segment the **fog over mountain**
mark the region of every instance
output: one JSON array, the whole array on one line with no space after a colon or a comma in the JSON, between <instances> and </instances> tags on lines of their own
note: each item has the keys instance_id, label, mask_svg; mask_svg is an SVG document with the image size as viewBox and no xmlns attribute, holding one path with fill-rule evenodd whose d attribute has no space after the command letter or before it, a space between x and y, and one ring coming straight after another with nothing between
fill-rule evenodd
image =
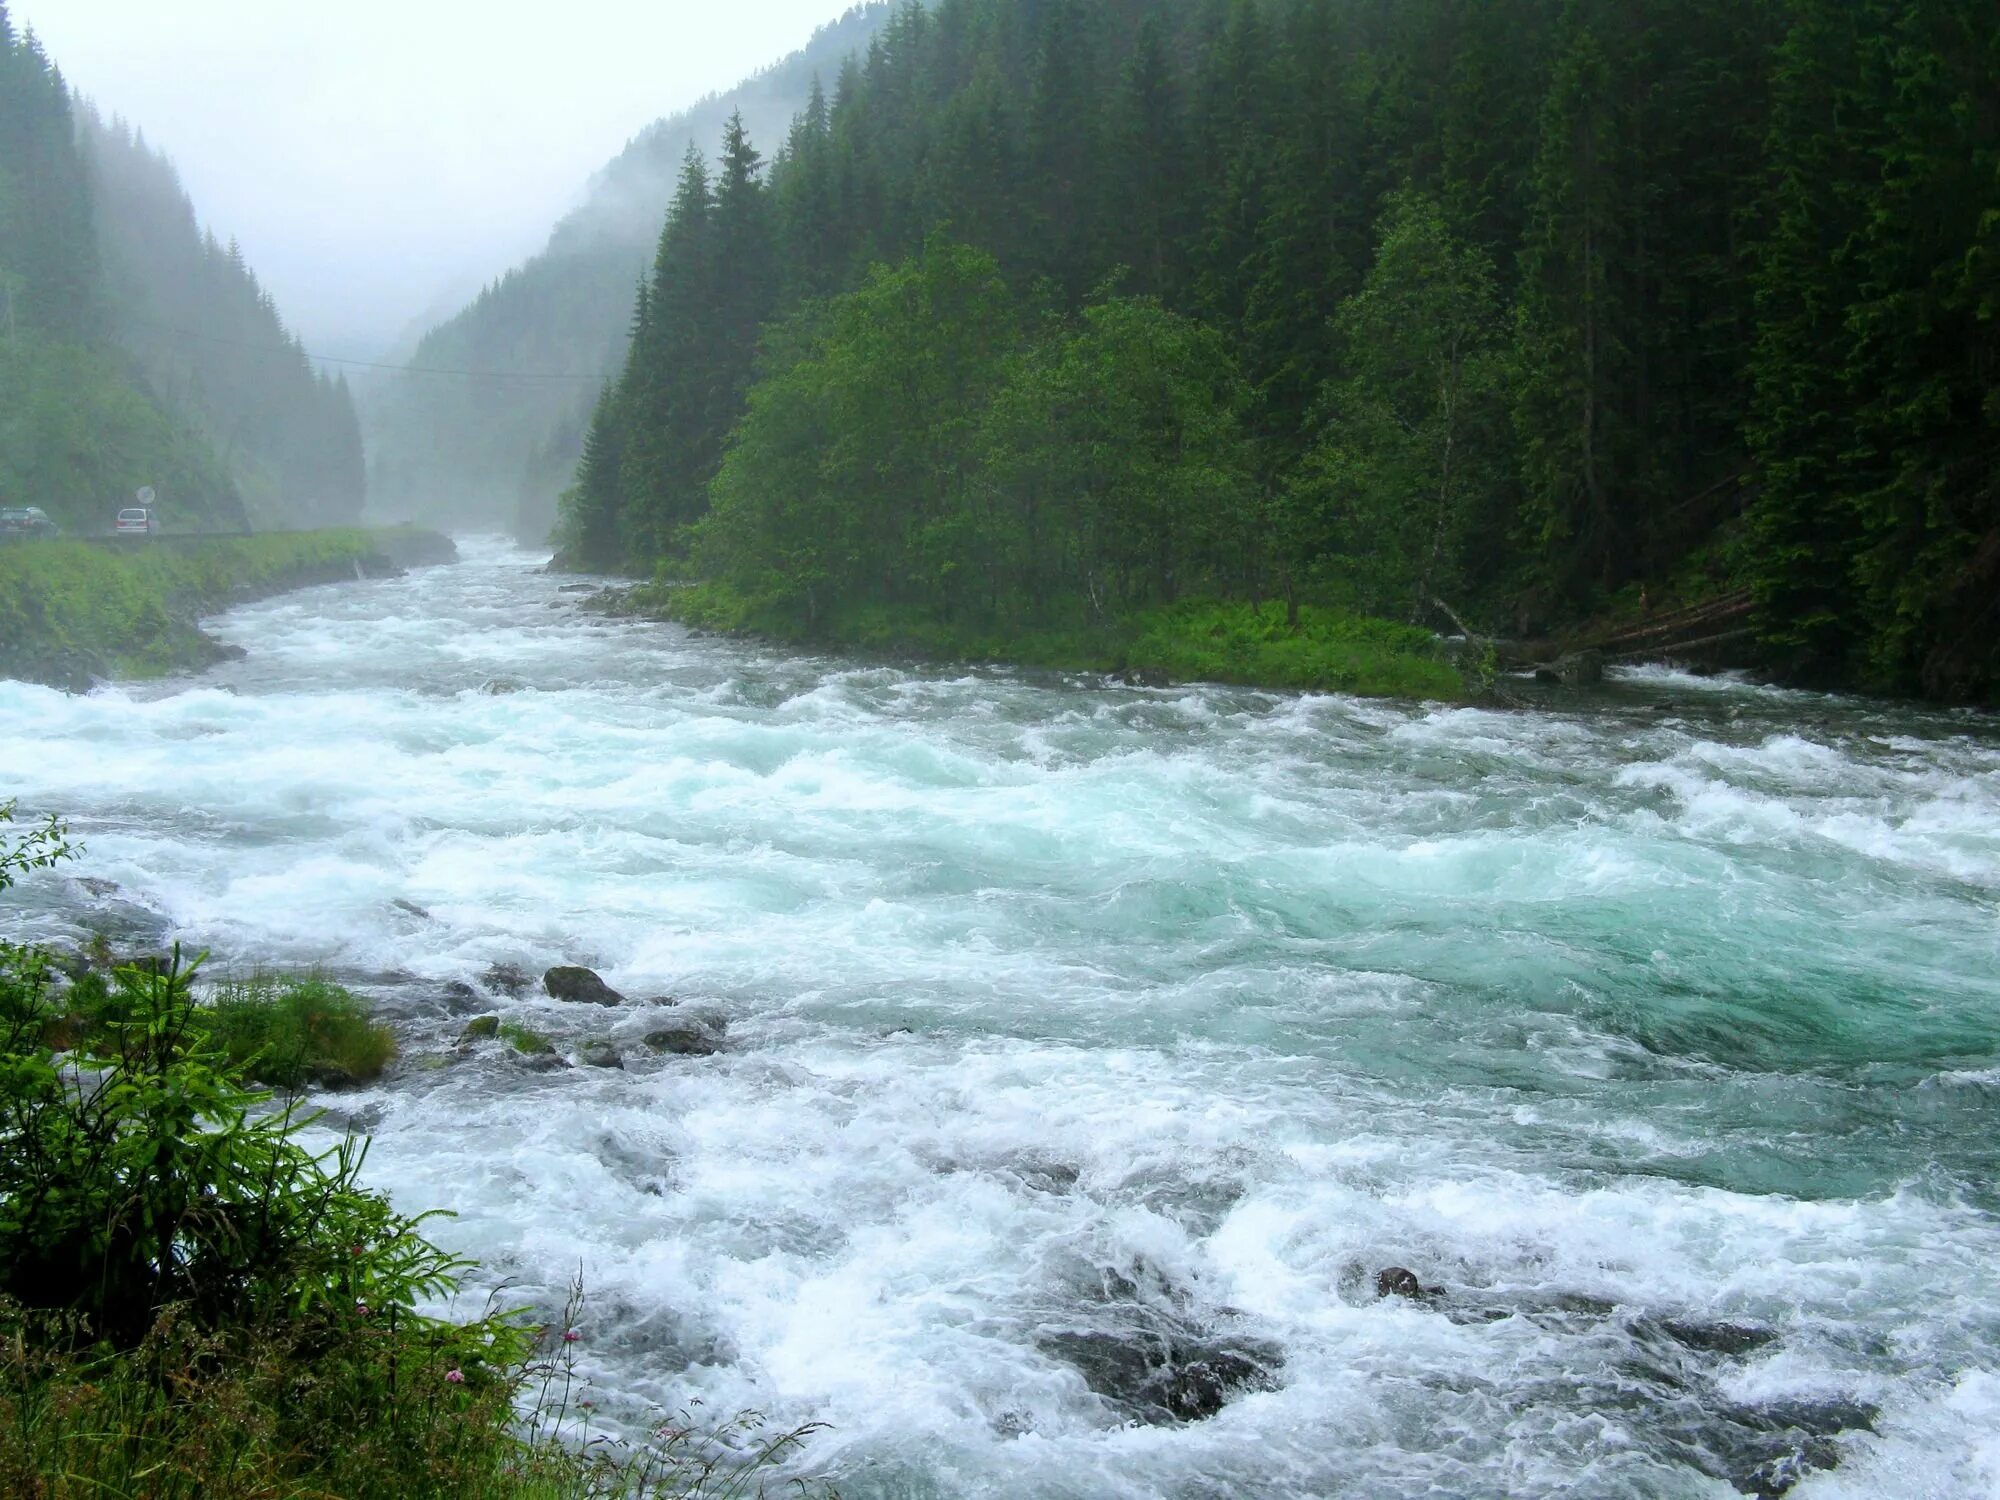
<instances>
[{"instance_id":1,"label":"fog over mountain","mask_svg":"<svg viewBox=\"0 0 2000 1500\"><path fill-rule=\"evenodd\" d=\"M750 0L725 8L580 0L555 14L521 0L466 6L364 0L313 9L240 0L162 6L157 0L15 0L15 26L34 31L78 92L146 128L149 144L175 161L190 195L213 221L227 225L312 352L377 360L423 315L453 308L545 241L550 224L577 204L590 175L646 124L780 57L850 0Z\"/></svg>"},{"instance_id":2,"label":"fog over mountain","mask_svg":"<svg viewBox=\"0 0 2000 1500\"><path fill-rule=\"evenodd\" d=\"M751 139L768 159L781 147L816 78L831 89L844 61L867 48L892 10L878 0L852 9L814 33L806 46L737 85L645 128L592 179L582 203L557 223L542 251L488 286L467 306L414 342L399 346L395 360L416 370L370 382L362 390L373 504L384 514L511 525L537 535L553 520L555 496L572 478L591 407L603 382L614 374L626 344L635 287L651 263L678 170L691 145L712 155L732 114L740 114Z\"/></svg>"}]
</instances>

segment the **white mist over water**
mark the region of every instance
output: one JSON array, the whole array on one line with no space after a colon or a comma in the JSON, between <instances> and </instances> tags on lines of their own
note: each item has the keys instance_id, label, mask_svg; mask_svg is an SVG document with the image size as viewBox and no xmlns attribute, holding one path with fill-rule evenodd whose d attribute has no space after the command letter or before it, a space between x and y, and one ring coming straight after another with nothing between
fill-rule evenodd
<instances>
[{"instance_id":1,"label":"white mist over water","mask_svg":"<svg viewBox=\"0 0 2000 1500\"><path fill-rule=\"evenodd\" d=\"M803 1460L851 1496L1698 1496L1777 1488L1806 1460L1800 1497L2000 1493L2000 736L1989 722L1647 672L1543 711L1451 709L1215 689L1105 690L1019 673L916 669L803 656L581 615L535 557L477 542L461 566L301 593L232 612L214 628L252 654L200 678L76 697L0 682L0 797L69 817L87 858L11 891L0 937L178 939L233 965L322 965L377 997L404 1037L405 1061L380 1088L328 1100L375 1134L369 1173L406 1209L455 1208L438 1237L545 1304L580 1266L592 1299L584 1343L607 1425L687 1403L830 1423ZM730 1049L715 1059L655 1058L639 1040L669 1011L482 1002L577 1048L612 1039L629 1066L541 1073L492 1049L460 1057L444 986L498 962L591 964L623 992L728 1016ZM1203 1422L1150 1426L1086 1381L1094 1356L1163 1339L1250 1352L1273 1376ZM1376 1271L1403 1264L1448 1292L1434 1307L1374 1297Z\"/></svg>"}]
</instances>

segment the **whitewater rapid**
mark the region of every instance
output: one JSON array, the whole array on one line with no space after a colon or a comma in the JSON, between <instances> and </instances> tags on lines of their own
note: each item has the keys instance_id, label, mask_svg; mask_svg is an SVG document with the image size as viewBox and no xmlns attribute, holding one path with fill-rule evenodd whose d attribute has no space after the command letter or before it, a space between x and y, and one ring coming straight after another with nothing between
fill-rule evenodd
<instances>
[{"instance_id":1,"label":"whitewater rapid","mask_svg":"<svg viewBox=\"0 0 2000 1500\"><path fill-rule=\"evenodd\" d=\"M1146 691L1001 670L931 669L804 655L587 615L532 554L474 540L457 566L303 592L232 611L210 628L250 654L199 677L75 696L0 682L0 799L66 816L86 856L4 897L0 938L201 947L223 968L319 966L373 997L400 1031L404 1057L379 1087L320 1100L374 1136L368 1175L405 1209L452 1208L435 1233L521 1302L553 1307L579 1270L590 1297L580 1348L608 1431L686 1406L824 1424L797 1463L850 1496L1730 1496L1965 1496L2000 1493L2000 740L1994 721L1640 671L1597 694L1502 711L1192 687ZM1205 1421L1144 1422L1091 1355L1179 1339L1246 1352L1263 1372ZM720 1056L655 1057L642 1040L668 1010L446 994L494 965L589 964L626 995L728 1020ZM543 1030L571 1062L592 1041L621 1048L626 1068L551 1068L456 1039L480 1011ZM1445 1290L1435 1303L1376 1298L1376 1272L1400 1264Z\"/></svg>"}]
</instances>

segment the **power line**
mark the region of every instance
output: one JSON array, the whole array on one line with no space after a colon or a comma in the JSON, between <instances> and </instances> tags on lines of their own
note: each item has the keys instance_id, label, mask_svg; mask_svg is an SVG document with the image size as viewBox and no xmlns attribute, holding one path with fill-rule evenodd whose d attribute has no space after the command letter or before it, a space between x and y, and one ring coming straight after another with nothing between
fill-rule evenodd
<instances>
[{"instance_id":1,"label":"power line","mask_svg":"<svg viewBox=\"0 0 2000 1500\"><path fill-rule=\"evenodd\" d=\"M126 314L130 319L193 340L273 355L297 354L313 363L384 371L494 380L530 380L565 381L602 385L607 376L569 372L516 371L484 371L366 361L319 355L292 344L276 345L230 338L172 324L139 314Z\"/></svg>"}]
</instances>

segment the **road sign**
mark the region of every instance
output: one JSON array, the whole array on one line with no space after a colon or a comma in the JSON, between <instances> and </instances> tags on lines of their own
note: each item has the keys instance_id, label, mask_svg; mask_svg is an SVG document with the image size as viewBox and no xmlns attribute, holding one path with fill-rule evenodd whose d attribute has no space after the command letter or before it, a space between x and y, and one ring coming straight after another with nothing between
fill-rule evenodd
<instances>
[{"instance_id":1,"label":"road sign","mask_svg":"<svg viewBox=\"0 0 2000 1500\"><path fill-rule=\"evenodd\" d=\"M153 487L146 486L140 488L136 493L135 499L139 505L149 507L156 502L156 493Z\"/></svg>"}]
</instances>

